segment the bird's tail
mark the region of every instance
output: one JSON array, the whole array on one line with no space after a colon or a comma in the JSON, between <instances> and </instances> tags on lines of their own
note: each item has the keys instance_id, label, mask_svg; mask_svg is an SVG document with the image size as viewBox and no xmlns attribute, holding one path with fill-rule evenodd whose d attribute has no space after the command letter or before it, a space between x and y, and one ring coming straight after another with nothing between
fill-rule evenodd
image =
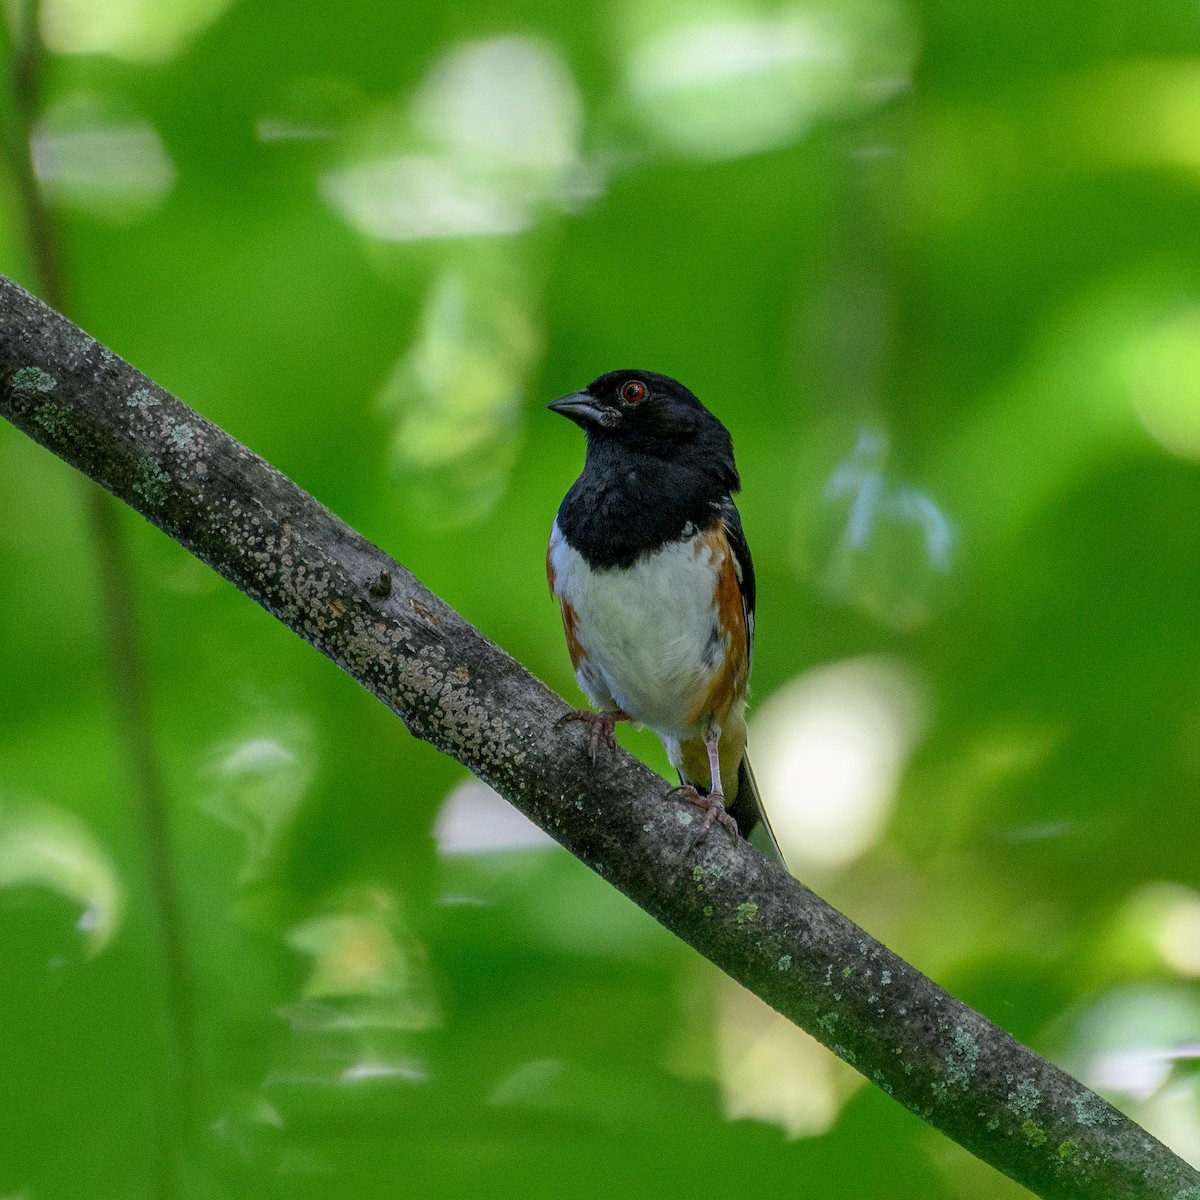
<instances>
[{"instance_id":1,"label":"bird's tail","mask_svg":"<svg viewBox=\"0 0 1200 1200\"><path fill-rule=\"evenodd\" d=\"M751 767L748 755L743 753L738 772L738 787L736 799L729 809L743 835L761 851L787 870L787 865L769 822Z\"/></svg>"}]
</instances>

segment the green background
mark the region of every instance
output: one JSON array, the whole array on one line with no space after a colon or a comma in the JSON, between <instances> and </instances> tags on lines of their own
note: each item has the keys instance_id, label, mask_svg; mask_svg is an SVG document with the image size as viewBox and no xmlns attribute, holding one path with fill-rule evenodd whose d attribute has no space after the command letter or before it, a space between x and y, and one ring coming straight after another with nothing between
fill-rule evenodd
<instances>
[{"instance_id":1,"label":"green background","mask_svg":"<svg viewBox=\"0 0 1200 1200\"><path fill-rule=\"evenodd\" d=\"M759 584L752 737L766 798L805 881L940 983L1107 1094L1181 1153L1200 1163L1200 1098L1192 1069L1200 1024L1200 6L1180 0L1040 4L615 0L605 5L46 0L41 23L49 48L34 145L74 320L262 455L399 560L531 670L579 702L542 565L550 521L583 456L578 432L542 405L615 366L655 368L683 379L733 430ZM487 795L300 641L131 512L120 512L148 678L149 737L166 794L185 966L170 967L127 741L117 718L96 548L81 479L7 425L0 444L0 1189L4 1197L580 1195L1007 1197L1023 1194L784 1026L562 851L505 834ZM15 178L0 178L0 270L39 290ZM663 770L652 735L621 733L625 743Z\"/></svg>"}]
</instances>

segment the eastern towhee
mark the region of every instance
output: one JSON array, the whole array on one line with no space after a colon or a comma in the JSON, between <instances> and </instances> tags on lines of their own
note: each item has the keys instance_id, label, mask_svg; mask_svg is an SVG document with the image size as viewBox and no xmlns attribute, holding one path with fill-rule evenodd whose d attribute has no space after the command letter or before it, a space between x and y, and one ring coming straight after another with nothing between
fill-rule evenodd
<instances>
[{"instance_id":1,"label":"eastern towhee","mask_svg":"<svg viewBox=\"0 0 1200 1200\"><path fill-rule=\"evenodd\" d=\"M599 712L578 711L566 717L591 723L593 761L601 736L614 747L613 728L619 720L645 724L658 735L680 777L682 794L705 813L695 841L702 839L715 821L744 836L761 822L766 848L783 864L746 756L745 708L754 630L755 578L751 557L731 495L741 488L730 436L723 424L685 387L667 376L647 371L621 370L604 374L581 391L560 398L547 407L580 425L587 437L585 468L560 505L548 546L547 571L550 588L560 605L569 651L581 689Z\"/></svg>"}]
</instances>

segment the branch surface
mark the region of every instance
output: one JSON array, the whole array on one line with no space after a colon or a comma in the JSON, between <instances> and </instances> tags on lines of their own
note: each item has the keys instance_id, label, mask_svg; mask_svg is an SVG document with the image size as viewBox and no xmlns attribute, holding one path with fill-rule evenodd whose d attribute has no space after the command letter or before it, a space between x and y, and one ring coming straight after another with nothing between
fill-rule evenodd
<instances>
[{"instance_id":1,"label":"branch surface","mask_svg":"<svg viewBox=\"0 0 1200 1200\"><path fill-rule=\"evenodd\" d=\"M589 774L586 732L573 724L555 728L566 704L422 585L413 575L256 455L21 288L0 275L0 415L144 515L327 656L401 717L410 731L460 761L652 916L935 1128L1043 1198L1200 1200L1200 1174L1116 1109L925 977L747 844L712 835L694 854L687 850L697 809L664 794L664 782L625 752Z\"/></svg>"}]
</instances>

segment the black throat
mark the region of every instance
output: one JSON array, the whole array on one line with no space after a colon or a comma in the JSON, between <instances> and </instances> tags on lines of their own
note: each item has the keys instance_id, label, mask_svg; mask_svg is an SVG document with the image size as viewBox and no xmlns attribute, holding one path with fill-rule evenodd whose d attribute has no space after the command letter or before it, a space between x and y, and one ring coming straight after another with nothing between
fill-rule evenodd
<instances>
[{"instance_id":1,"label":"black throat","mask_svg":"<svg viewBox=\"0 0 1200 1200\"><path fill-rule=\"evenodd\" d=\"M667 543L681 539L690 527L697 532L706 531L717 522L720 506L730 496L726 482L691 461L667 461L606 440L589 438L585 468L564 499L557 515L558 528L567 541L594 569L628 568L643 554L653 553Z\"/></svg>"}]
</instances>

